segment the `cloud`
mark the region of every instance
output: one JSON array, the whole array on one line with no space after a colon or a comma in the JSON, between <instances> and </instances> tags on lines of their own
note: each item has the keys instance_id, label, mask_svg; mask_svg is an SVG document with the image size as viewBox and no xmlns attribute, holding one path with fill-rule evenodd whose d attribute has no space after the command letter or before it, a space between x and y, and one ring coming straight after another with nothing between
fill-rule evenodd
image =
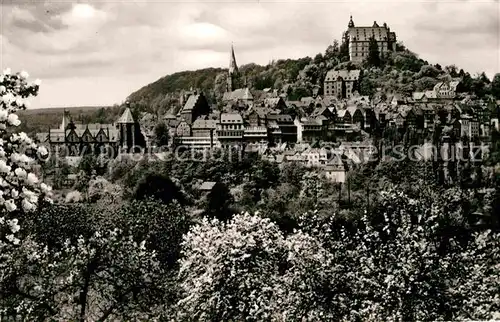
<instances>
[{"instance_id":1,"label":"cloud","mask_svg":"<svg viewBox=\"0 0 500 322\"><path fill-rule=\"evenodd\" d=\"M127 0L119 2L99 1L74 2L68 1L21 4L2 2L3 17L0 38L2 46L1 65L16 70L26 69L32 76L45 79L38 101L41 107L56 105L110 104L121 101L132 91L167 74L187 69L191 70L206 67L227 67L229 47L233 41L239 65L254 62L264 65L273 59L313 56L324 49L336 39L340 39L352 13L356 25L371 25L375 19L380 23L386 22L406 46L430 62L445 65L453 63L472 73L485 70L490 77L499 70L499 4L495 1L457 1L453 2L417 1L382 2L373 0L365 1L259 1L191 1L183 2L144 0Z\"/></svg>"}]
</instances>

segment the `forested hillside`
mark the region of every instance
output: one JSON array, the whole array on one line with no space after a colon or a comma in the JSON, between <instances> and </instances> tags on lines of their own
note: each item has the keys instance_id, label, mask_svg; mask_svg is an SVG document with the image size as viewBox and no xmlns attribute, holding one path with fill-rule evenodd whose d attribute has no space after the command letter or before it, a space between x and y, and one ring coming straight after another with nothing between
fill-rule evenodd
<instances>
[{"instance_id":1,"label":"forested hillside","mask_svg":"<svg viewBox=\"0 0 500 322\"><path fill-rule=\"evenodd\" d=\"M495 99L500 99L500 75L496 74L492 82L484 73L473 75L456 66L442 66L423 60L415 53L409 50L401 43L397 44L396 51L385 55L379 55L376 45L370 53L370 57L362 64L354 64L348 61L347 44L339 44L336 40L322 53L318 53L314 58L308 57L297 59L282 59L271 62L265 66L254 64L242 65L240 69L246 83L252 90L261 90L265 88L277 89L287 94L288 100L295 100L312 95L312 90L315 86L319 86L319 94L322 94L323 82L327 72L332 69L351 69L360 68L364 71L361 86L361 95L374 95L378 88L385 95L398 93L408 95L415 91L430 90L439 81L457 77L461 77L463 81L462 91L472 93L483 99L491 94ZM147 110L153 108L167 111L177 102L179 90L188 90L192 87L203 91L208 97L211 103L215 103L216 98L220 98L226 89L226 69L216 68L208 68L194 71L185 71L165 76L158 80L141 88L129 96L128 100L142 110Z\"/></svg>"}]
</instances>

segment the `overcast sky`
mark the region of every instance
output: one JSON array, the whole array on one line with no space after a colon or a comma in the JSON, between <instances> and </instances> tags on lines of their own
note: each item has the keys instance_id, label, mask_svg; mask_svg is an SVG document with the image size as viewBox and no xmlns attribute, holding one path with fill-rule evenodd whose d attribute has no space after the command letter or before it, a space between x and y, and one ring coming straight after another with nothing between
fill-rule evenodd
<instances>
[{"instance_id":1,"label":"overcast sky","mask_svg":"<svg viewBox=\"0 0 500 322\"><path fill-rule=\"evenodd\" d=\"M485 71L490 78L500 70L500 3L494 0L446 1L339 1L177 1L160 0L140 1L55 1L33 4L34 1L13 1L1 0L0 61L2 70L9 67L14 71L27 70L33 79L39 77L42 81L39 97L32 101L32 107L107 105L121 102L133 91L165 75L184 70L192 70L208 67L228 67L230 45L233 41L239 66L251 62L266 64L273 59L312 56L323 51L335 39L340 39L351 14L357 26L387 23L399 40L425 60L443 65L454 63L472 74Z\"/></svg>"}]
</instances>

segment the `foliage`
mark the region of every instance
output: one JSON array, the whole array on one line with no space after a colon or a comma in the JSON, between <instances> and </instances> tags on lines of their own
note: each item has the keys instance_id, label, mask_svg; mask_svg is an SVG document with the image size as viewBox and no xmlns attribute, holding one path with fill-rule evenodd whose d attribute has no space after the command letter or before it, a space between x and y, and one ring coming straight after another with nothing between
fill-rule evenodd
<instances>
[{"instance_id":1,"label":"foliage","mask_svg":"<svg viewBox=\"0 0 500 322\"><path fill-rule=\"evenodd\" d=\"M71 191L66 194L65 201L67 203L78 203L83 201L84 199L81 192L74 190L76 191Z\"/></svg>"},{"instance_id":2,"label":"foliage","mask_svg":"<svg viewBox=\"0 0 500 322\"><path fill-rule=\"evenodd\" d=\"M93 202L99 201L99 200L103 201L107 203L116 203L121 200L122 194L122 186L111 183L102 177L97 177L90 181L87 195L88 201Z\"/></svg>"},{"instance_id":3,"label":"foliage","mask_svg":"<svg viewBox=\"0 0 500 322\"><path fill-rule=\"evenodd\" d=\"M138 200L143 200L151 198L161 201L165 203L171 203L174 199L184 204L184 198L180 190L176 185L171 179L165 176L156 174L146 174L138 183L136 187L133 195L133 199Z\"/></svg>"},{"instance_id":4,"label":"foliage","mask_svg":"<svg viewBox=\"0 0 500 322\"><path fill-rule=\"evenodd\" d=\"M0 204L1 208L0 221L0 285L4 283L15 270L11 263L16 260L18 246L24 242L16 236L21 229L20 223L24 220L23 216L35 210L39 202L49 198L51 188L44 183L40 183L38 177L31 171L37 157L41 156L45 157L49 152L43 147L39 147L23 132L18 134L14 132L15 127L19 126L20 122L16 112L27 108L29 97L37 95L40 83L37 79L34 83L27 83L28 74L24 72L13 74L7 68L0 77L0 188Z\"/></svg>"},{"instance_id":5,"label":"foliage","mask_svg":"<svg viewBox=\"0 0 500 322\"><path fill-rule=\"evenodd\" d=\"M368 48L368 54L366 63L370 66L374 66L376 67L380 66L381 62L380 52L378 46L376 39L372 36L369 41Z\"/></svg>"},{"instance_id":6,"label":"foliage","mask_svg":"<svg viewBox=\"0 0 500 322\"><path fill-rule=\"evenodd\" d=\"M223 221L230 219L232 215L231 205L232 205L234 200L228 188L225 184L220 183L216 183L212 189L208 194L205 206L205 210L204 215L213 218L217 218Z\"/></svg>"},{"instance_id":7,"label":"foliage","mask_svg":"<svg viewBox=\"0 0 500 322\"><path fill-rule=\"evenodd\" d=\"M169 141L169 131L168 127L163 123L161 122L156 125L154 129L155 139L155 144L160 147L164 147L168 145Z\"/></svg>"},{"instance_id":8,"label":"foliage","mask_svg":"<svg viewBox=\"0 0 500 322\"><path fill-rule=\"evenodd\" d=\"M2 299L3 315L20 318L24 320L86 320L101 321L106 319L133 320L150 318L155 305L162 305L155 300L161 299L161 271L155 257L155 253L147 250L144 242L138 243L118 230L107 233L96 232L90 239L79 238L75 243L67 241L61 249L55 251L28 241L24 248L18 249L20 253L12 267L16 272L2 291L8 295Z\"/></svg>"},{"instance_id":9,"label":"foliage","mask_svg":"<svg viewBox=\"0 0 500 322\"><path fill-rule=\"evenodd\" d=\"M333 317L325 308L331 307L330 299L317 292L323 287L337 282L330 280L332 257L317 241L302 233L298 233L288 238L284 237L276 225L272 224L269 220L247 214L237 215L227 225L215 219L211 221L206 219L187 234L183 243L185 258L181 260L180 274L182 295L178 304L179 310L179 318L187 318L199 320L265 320L282 318L293 320L303 317L313 319Z\"/></svg>"}]
</instances>

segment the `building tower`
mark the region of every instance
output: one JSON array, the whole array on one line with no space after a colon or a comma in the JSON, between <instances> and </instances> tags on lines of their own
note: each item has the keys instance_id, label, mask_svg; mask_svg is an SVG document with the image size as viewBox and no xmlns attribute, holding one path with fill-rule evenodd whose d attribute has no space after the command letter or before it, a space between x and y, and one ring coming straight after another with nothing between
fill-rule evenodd
<instances>
[{"instance_id":1,"label":"building tower","mask_svg":"<svg viewBox=\"0 0 500 322\"><path fill-rule=\"evenodd\" d=\"M130 109L127 103L127 108L117 122L116 122L119 130L120 136L119 143L121 148L126 148L128 153L130 148L136 145L136 125Z\"/></svg>"},{"instance_id":2,"label":"building tower","mask_svg":"<svg viewBox=\"0 0 500 322\"><path fill-rule=\"evenodd\" d=\"M352 16L351 14L350 19L350 20L348 24L348 28L353 28L355 27Z\"/></svg>"},{"instance_id":3,"label":"building tower","mask_svg":"<svg viewBox=\"0 0 500 322\"><path fill-rule=\"evenodd\" d=\"M240 81L241 76L238 69L236 62L235 56L234 49L233 45L231 45L230 59L229 68L229 72L227 82L227 92L231 92L240 87L241 86Z\"/></svg>"},{"instance_id":4,"label":"building tower","mask_svg":"<svg viewBox=\"0 0 500 322\"><path fill-rule=\"evenodd\" d=\"M69 112L65 109L64 108L63 115L63 116L61 124L59 129L65 131L67 127L69 122L68 122Z\"/></svg>"}]
</instances>

